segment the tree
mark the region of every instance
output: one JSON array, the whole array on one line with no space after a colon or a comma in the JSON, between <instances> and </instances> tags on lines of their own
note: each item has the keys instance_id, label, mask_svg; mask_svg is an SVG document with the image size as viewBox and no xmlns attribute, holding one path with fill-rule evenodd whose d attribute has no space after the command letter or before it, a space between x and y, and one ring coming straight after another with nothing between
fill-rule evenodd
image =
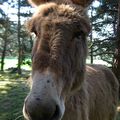
<instances>
[{"instance_id":1,"label":"tree","mask_svg":"<svg viewBox=\"0 0 120 120\"><path fill-rule=\"evenodd\" d=\"M119 0L118 5L118 17L117 30L116 44L116 50L114 58L114 61L113 70L120 82L120 0Z\"/></svg>"},{"instance_id":2,"label":"tree","mask_svg":"<svg viewBox=\"0 0 120 120\"><path fill-rule=\"evenodd\" d=\"M4 41L3 45L3 49L1 57L1 71L5 70L4 69L4 63L6 52L8 41L8 28L9 30L8 26L9 28L8 23L9 25L8 17L5 24L5 29L3 37Z\"/></svg>"},{"instance_id":3,"label":"tree","mask_svg":"<svg viewBox=\"0 0 120 120\"><path fill-rule=\"evenodd\" d=\"M92 24L92 31L93 35L92 36L92 40L90 46L90 51L91 59L95 58L98 59L102 59L102 60L107 62L108 63L112 66L113 62L113 58L115 49L116 33L117 19L117 2L116 0L114 1L110 0L110 1L105 0L100 2L98 7L95 7L93 6L91 11L93 11L93 14L91 18Z\"/></svg>"},{"instance_id":4,"label":"tree","mask_svg":"<svg viewBox=\"0 0 120 120\"><path fill-rule=\"evenodd\" d=\"M17 31L18 29L17 33L18 45L18 68L17 66L18 70L18 74L21 74L21 66L23 62L24 56L24 48L26 48L24 42L24 38L27 36L28 37L25 31L23 29L22 31L21 21L21 17L25 17L31 15L30 11L29 13L23 13L21 12L21 8L25 9L24 8L24 7L28 7L29 6L26 1L20 0L18 0L18 26ZM23 34L26 36L21 35Z\"/></svg>"},{"instance_id":5,"label":"tree","mask_svg":"<svg viewBox=\"0 0 120 120\"><path fill-rule=\"evenodd\" d=\"M4 62L5 64L4 60L5 62L5 57L8 50L7 47L8 49L8 44L10 41L10 36L12 33L12 28L11 23L8 17L9 16L5 14L1 8L0 11L0 15L1 13L0 22L0 29L1 29L0 33L0 37L1 45L0 44L1 50L0 48L1 54L1 66L0 70L3 71L4 71Z\"/></svg>"},{"instance_id":6,"label":"tree","mask_svg":"<svg viewBox=\"0 0 120 120\"><path fill-rule=\"evenodd\" d=\"M90 51L90 63L93 64L93 44L92 46L93 42L93 31L91 30L89 43L90 43L90 49L89 47ZM93 19L93 6L90 7L90 11L91 23L91 28L92 30L93 29L92 25L93 21L92 17Z\"/></svg>"},{"instance_id":7,"label":"tree","mask_svg":"<svg viewBox=\"0 0 120 120\"><path fill-rule=\"evenodd\" d=\"M9 15L6 10L4 12L4 9L0 8L0 29L0 39L1 45L0 43L1 59L1 68L3 71L4 67L4 63L5 55L18 56L18 62L17 67L19 75L21 72L21 66L26 56L26 51L30 56L31 44L29 43L32 43L30 38L25 30L25 27L23 27L24 22L23 21L28 18L31 14L30 10L31 10L29 5L28 5L27 1L21 0L18 1L18 2L14 0L5 0L0 2L2 3L0 4L9 4L9 9L15 9L12 11L17 11L18 8L18 13L16 12L12 14L13 13L9 13ZM5 18L4 16L6 16L7 14L7 17ZM14 15L14 17L10 17L13 15ZM18 16L18 19L15 18ZM5 19L7 18L9 19ZM8 20L8 22L6 21ZM8 23L8 25L6 24ZM14 18L16 19L13 19ZM7 34L8 33L10 34Z\"/></svg>"},{"instance_id":8,"label":"tree","mask_svg":"<svg viewBox=\"0 0 120 120\"><path fill-rule=\"evenodd\" d=\"M17 34L18 42L18 74L21 74L21 68L22 60L22 56L23 52L22 54L23 50L22 52L22 46L20 38L20 31L21 27L20 18L20 9L21 5L20 0L18 0L18 30L17 28L18 32Z\"/></svg>"}]
</instances>

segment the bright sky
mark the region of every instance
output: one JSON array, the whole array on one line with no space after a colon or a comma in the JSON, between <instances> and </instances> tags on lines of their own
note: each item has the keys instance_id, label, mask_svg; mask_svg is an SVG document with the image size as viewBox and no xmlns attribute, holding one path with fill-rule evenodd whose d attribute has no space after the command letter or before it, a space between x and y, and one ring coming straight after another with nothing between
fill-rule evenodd
<instances>
[{"instance_id":1,"label":"bright sky","mask_svg":"<svg viewBox=\"0 0 120 120\"><path fill-rule=\"evenodd\" d=\"M93 4L94 7L98 7L100 4L101 3L97 0L95 0L95 2Z\"/></svg>"},{"instance_id":2,"label":"bright sky","mask_svg":"<svg viewBox=\"0 0 120 120\"><path fill-rule=\"evenodd\" d=\"M9 17L11 21L17 21L18 19L17 12L19 11L15 8L13 8L7 3L3 3L5 4L0 5L0 9L1 7L2 9L6 14L7 16L8 14L8 18ZM23 13L29 13L29 11L34 11L34 8L25 7L27 8L23 7L25 8L20 10L22 14ZM22 18L22 22L24 22L26 19L27 18ZM29 10L30 9L32 10Z\"/></svg>"},{"instance_id":3,"label":"bright sky","mask_svg":"<svg viewBox=\"0 0 120 120\"><path fill-rule=\"evenodd\" d=\"M7 14L9 18L10 16L11 21L17 21L18 17L17 16L17 12L18 12L16 8L11 8L9 4L7 3L2 4L4 5L0 5L0 8L2 8L6 14L6 16ZM95 2L93 4L94 7L98 7L100 4L98 0L95 0ZM27 12L25 13L29 12L29 8L23 8L25 9L21 9L21 11L22 13ZM34 11L34 8L31 8L31 11ZM22 22L23 21L27 19L22 18Z\"/></svg>"}]
</instances>

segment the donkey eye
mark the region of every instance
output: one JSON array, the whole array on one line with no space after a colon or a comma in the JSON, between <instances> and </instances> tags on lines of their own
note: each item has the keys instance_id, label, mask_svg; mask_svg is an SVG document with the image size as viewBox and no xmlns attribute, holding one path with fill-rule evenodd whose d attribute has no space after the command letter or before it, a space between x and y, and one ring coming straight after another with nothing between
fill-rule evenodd
<instances>
[{"instance_id":1,"label":"donkey eye","mask_svg":"<svg viewBox=\"0 0 120 120\"><path fill-rule=\"evenodd\" d=\"M78 38L83 35L83 31L78 31L74 33L74 38Z\"/></svg>"},{"instance_id":2,"label":"donkey eye","mask_svg":"<svg viewBox=\"0 0 120 120\"><path fill-rule=\"evenodd\" d=\"M35 35L33 36L37 36L37 32L34 28L31 32Z\"/></svg>"}]
</instances>

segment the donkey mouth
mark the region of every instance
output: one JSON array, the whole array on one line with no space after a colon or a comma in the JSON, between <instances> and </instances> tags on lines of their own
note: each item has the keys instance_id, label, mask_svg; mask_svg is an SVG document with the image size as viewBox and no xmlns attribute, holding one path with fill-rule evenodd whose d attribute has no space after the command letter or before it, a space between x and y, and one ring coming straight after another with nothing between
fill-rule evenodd
<instances>
[{"instance_id":1,"label":"donkey mouth","mask_svg":"<svg viewBox=\"0 0 120 120\"><path fill-rule=\"evenodd\" d=\"M24 115L26 119L27 120L61 120L61 115L62 117L59 106L57 105L56 104L56 109L53 115L49 118L49 116L47 119L47 116L42 117L44 118L39 118L39 116L35 117L37 116L31 116L28 112L26 108L23 109L25 109L24 112L25 112Z\"/></svg>"}]
</instances>

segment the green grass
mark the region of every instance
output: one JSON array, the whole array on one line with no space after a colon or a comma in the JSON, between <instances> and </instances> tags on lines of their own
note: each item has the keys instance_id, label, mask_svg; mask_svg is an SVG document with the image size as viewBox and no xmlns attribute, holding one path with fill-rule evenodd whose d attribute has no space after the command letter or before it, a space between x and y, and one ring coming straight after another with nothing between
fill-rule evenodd
<instances>
[{"instance_id":1,"label":"green grass","mask_svg":"<svg viewBox=\"0 0 120 120\"><path fill-rule=\"evenodd\" d=\"M119 112L116 120L120 120L120 112Z\"/></svg>"},{"instance_id":2,"label":"green grass","mask_svg":"<svg viewBox=\"0 0 120 120\"><path fill-rule=\"evenodd\" d=\"M26 84L25 85L26 79L16 74L0 73L0 120L23 120L22 109L24 101L25 98L29 90Z\"/></svg>"},{"instance_id":3,"label":"green grass","mask_svg":"<svg viewBox=\"0 0 120 120\"><path fill-rule=\"evenodd\" d=\"M26 84L27 82L28 73L27 73L24 75L20 76L17 74L4 73L0 73L0 120L24 120L22 113L22 111L24 100L29 90L29 89ZM117 120L120 120L120 110L118 114Z\"/></svg>"}]
</instances>

